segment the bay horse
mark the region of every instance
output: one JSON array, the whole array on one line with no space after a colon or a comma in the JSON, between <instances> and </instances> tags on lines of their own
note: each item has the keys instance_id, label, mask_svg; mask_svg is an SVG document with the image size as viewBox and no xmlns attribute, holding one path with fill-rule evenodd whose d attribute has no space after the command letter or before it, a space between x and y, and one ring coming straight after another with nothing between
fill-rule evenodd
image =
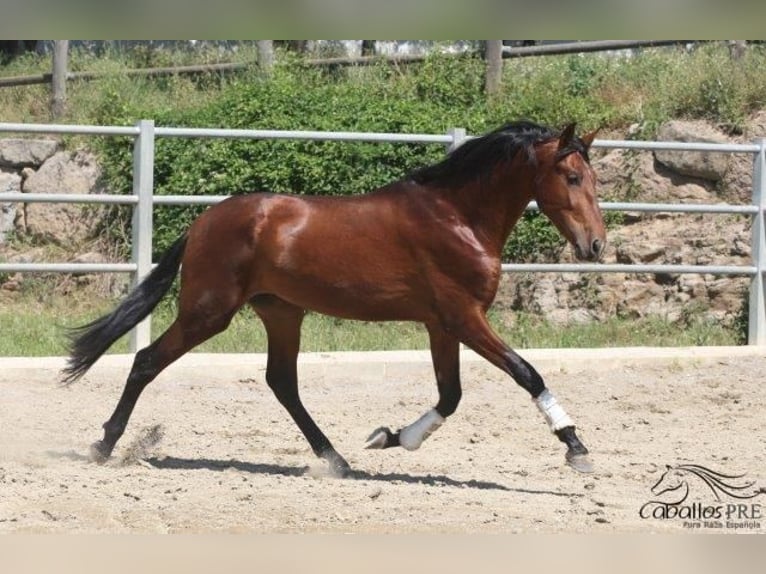
<instances>
[{"instance_id":1,"label":"bay horse","mask_svg":"<svg viewBox=\"0 0 766 574\"><path fill-rule=\"evenodd\" d=\"M233 196L203 212L161 257L155 269L110 313L71 332L70 357L61 375L68 384L80 378L110 346L149 314L167 292L180 268L178 315L163 335L137 353L116 409L104 426L104 438L90 446L91 459L101 463L110 457L144 388L167 366L205 340L226 329L236 312L248 303L263 322L268 340L266 382L305 436L314 454L326 460L335 476L348 475L350 467L309 415L299 396L297 373L301 324L307 310L344 318L371 321L396 320L422 322L428 331L439 401L418 420L394 433L384 426L372 432L366 448L402 447L413 451L454 412L461 398L459 347L461 342L512 377L531 396L554 434L567 446L566 462L579 471L591 471L588 450L575 433L575 426L536 370L495 334L486 317L500 282L502 246L532 199L571 244L578 260L598 261L606 243L604 222L595 195L596 176L587 155L596 133L576 137L574 123L559 131L527 121L516 121L462 144L440 161L369 193L344 198L262 193Z\"/></svg>"}]
</instances>

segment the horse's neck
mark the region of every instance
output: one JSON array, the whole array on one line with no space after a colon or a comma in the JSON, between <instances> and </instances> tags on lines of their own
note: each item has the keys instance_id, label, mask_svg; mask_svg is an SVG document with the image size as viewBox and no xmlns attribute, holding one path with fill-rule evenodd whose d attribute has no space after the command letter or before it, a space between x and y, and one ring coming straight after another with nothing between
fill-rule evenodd
<instances>
[{"instance_id":1,"label":"horse's neck","mask_svg":"<svg viewBox=\"0 0 766 574\"><path fill-rule=\"evenodd\" d=\"M499 256L512 230L524 212L533 195L531 179L502 177L502 174L495 174L487 180L475 183L454 191L453 202L469 222L478 236L484 238L487 248L494 252Z\"/></svg>"}]
</instances>

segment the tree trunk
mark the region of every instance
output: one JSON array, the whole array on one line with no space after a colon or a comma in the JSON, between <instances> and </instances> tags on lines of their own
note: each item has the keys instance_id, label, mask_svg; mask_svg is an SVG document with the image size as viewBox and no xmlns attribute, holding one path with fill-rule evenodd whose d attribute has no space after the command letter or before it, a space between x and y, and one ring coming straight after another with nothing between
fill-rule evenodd
<instances>
[{"instance_id":1,"label":"tree trunk","mask_svg":"<svg viewBox=\"0 0 766 574\"><path fill-rule=\"evenodd\" d=\"M493 96L499 93L501 87L502 71L502 40L485 40L485 47L486 72L485 81L485 92L487 96Z\"/></svg>"},{"instance_id":2,"label":"tree trunk","mask_svg":"<svg viewBox=\"0 0 766 574\"><path fill-rule=\"evenodd\" d=\"M54 120L60 119L66 113L66 87L68 60L68 40L55 40L54 45L53 58L52 85L51 114Z\"/></svg>"}]
</instances>

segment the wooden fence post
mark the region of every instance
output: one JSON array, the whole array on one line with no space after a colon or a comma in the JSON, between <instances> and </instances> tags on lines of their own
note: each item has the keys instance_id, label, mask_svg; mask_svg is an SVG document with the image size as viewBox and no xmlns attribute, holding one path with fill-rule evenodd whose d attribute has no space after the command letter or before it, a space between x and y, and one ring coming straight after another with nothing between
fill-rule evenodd
<instances>
[{"instance_id":1,"label":"wooden fence post","mask_svg":"<svg viewBox=\"0 0 766 574\"><path fill-rule=\"evenodd\" d=\"M738 60L742 59L746 51L747 41L743 40L729 40L728 44L730 55L733 60Z\"/></svg>"},{"instance_id":2,"label":"wooden fence post","mask_svg":"<svg viewBox=\"0 0 766 574\"><path fill-rule=\"evenodd\" d=\"M60 119L65 114L66 108L66 87L68 60L68 40L57 40L54 42L52 80L51 81L52 87L51 114L54 120Z\"/></svg>"},{"instance_id":3,"label":"wooden fence post","mask_svg":"<svg viewBox=\"0 0 766 574\"><path fill-rule=\"evenodd\" d=\"M485 40L485 47L486 72L485 81L485 92L487 96L493 96L499 93L501 87L502 73L502 40Z\"/></svg>"},{"instance_id":4,"label":"wooden fence post","mask_svg":"<svg viewBox=\"0 0 766 574\"><path fill-rule=\"evenodd\" d=\"M258 64L261 70L266 73L271 73L274 62L274 55L273 40L257 40Z\"/></svg>"}]
</instances>

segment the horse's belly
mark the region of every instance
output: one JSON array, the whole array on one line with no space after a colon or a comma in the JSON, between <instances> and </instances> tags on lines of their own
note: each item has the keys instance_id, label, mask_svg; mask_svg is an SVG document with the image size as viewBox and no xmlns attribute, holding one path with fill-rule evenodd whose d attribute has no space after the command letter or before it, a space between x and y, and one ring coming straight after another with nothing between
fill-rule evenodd
<instances>
[{"instance_id":1,"label":"horse's belly","mask_svg":"<svg viewBox=\"0 0 766 574\"><path fill-rule=\"evenodd\" d=\"M274 294L302 308L333 316L351 319L375 321L380 320L403 320L424 321L428 319L427 311L430 307L424 303L422 295L415 292L411 287L400 284L384 285L368 281L335 279L335 281L300 279L275 290Z\"/></svg>"}]
</instances>

